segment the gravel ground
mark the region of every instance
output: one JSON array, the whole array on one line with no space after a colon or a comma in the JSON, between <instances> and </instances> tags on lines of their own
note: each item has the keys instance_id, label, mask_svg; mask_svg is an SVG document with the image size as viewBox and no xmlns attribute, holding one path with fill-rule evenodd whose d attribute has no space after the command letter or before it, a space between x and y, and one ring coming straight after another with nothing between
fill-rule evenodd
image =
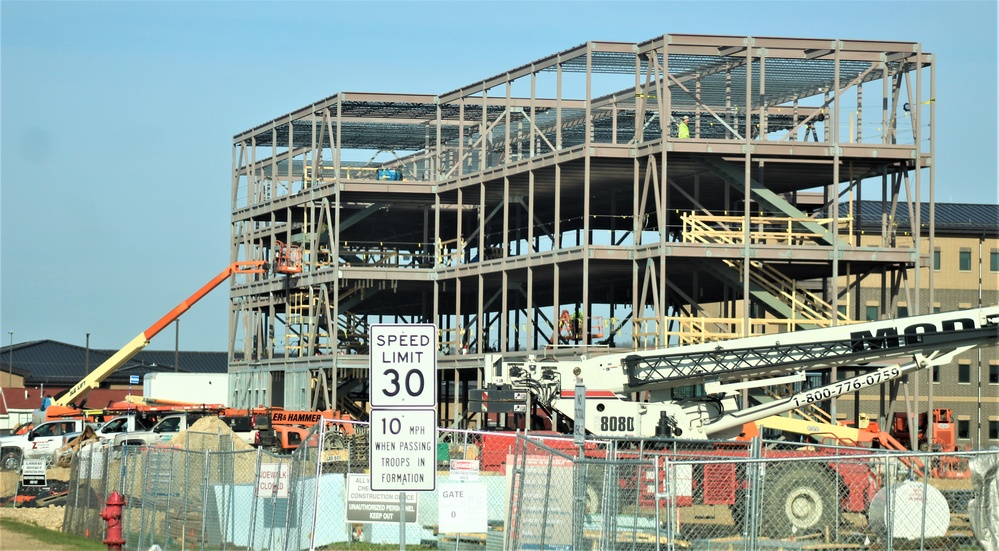
<instances>
[{"instance_id":1,"label":"gravel ground","mask_svg":"<svg viewBox=\"0 0 999 551\"><path fill-rule=\"evenodd\" d=\"M8 507L0 508L0 518L5 518L10 519L27 524L35 524L51 530L61 531L63 522L64 510L64 506L54 506L43 508L14 508ZM6 547L0 545L4 550Z\"/></svg>"}]
</instances>

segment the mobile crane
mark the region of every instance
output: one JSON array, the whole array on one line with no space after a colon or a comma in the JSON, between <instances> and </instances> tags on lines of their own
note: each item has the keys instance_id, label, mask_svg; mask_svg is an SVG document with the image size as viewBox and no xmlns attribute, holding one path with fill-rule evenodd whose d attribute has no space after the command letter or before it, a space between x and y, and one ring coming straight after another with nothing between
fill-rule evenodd
<instances>
[{"instance_id":1,"label":"mobile crane","mask_svg":"<svg viewBox=\"0 0 999 551\"><path fill-rule=\"evenodd\" d=\"M994 345L999 337L999 306L736 339L726 341L565 361L531 358L513 361L488 356L483 390L472 395L471 411L490 411L490 400L474 399L481 394L503 396L504 389L530 393L535 403L567 417L573 412L577 379L586 384L585 428L588 433L603 436L656 437L695 439L739 437L747 423L872 386L883 384L925 367L945 364L956 354L975 347ZM872 368L868 373L742 410L736 401L742 389L805 381L805 371L907 358L913 358L909 363ZM696 385L703 387L695 396L684 397L676 390Z\"/></svg>"},{"instance_id":2,"label":"mobile crane","mask_svg":"<svg viewBox=\"0 0 999 551\"><path fill-rule=\"evenodd\" d=\"M725 441L747 439L757 434L756 421L891 381L926 367L945 364L962 351L999 343L999 305L982 308L760 336L665 349L631 352L565 361L534 358L518 361L487 355L483 388L470 393L469 411L488 413L533 413L539 409L550 413L551 427L567 429L575 423L577 392L582 392L584 432L597 436ZM842 495L840 506L851 512L864 511L877 487L867 466L829 461L820 472L803 473L808 467L768 469L768 485L775 493L773 510L765 512L770 520L786 516L786 526L774 522L775 529L815 530L832 523L835 495ZM805 372L847 366L871 366L866 373L741 409L739 399L742 390L805 381ZM674 488L692 504L697 486L704 504L736 505L745 480L738 474L743 467L733 464L726 466L732 477L690 476L689 488ZM483 440L483 468L498 467L503 460L491 461L496 448L508 446L507 439L485 436ZM746 457L745 451L728 451L728 455ZM726 483L723 489L708 487Z\"/></svg>"},{"instance_id":3,"label":"mobile crane","mask_svg":"<svg viewBox=\"0 0 999 551\"><path fill-rule=\"evenodd\" d=\"M151 339L211 291L234 274L263 274L266 270L266 264L264 260L236 261L222 271L207 283L148 328L135 337L93 371L65 392L56 396L43 415L49 419L58 419L81 414L81 410L72 404L82 398L148 345Z\"/></svg>"}]
</instances>

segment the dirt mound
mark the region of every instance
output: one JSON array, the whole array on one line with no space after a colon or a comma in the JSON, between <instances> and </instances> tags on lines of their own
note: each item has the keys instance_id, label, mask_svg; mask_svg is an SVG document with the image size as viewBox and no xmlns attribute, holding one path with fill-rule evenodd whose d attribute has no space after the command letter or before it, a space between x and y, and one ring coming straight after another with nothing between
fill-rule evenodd
<instances>
[{"instance_id":1,"label":"dirt mound","mask_svg":"<svg viewBox=\"0 0 999 551\"><path fill-rule=\"evenodd\" d=\"M190 450L202 451L209 449L220 451L228 451L228 444L225 450L221 449L220 444L223 437L228 436L232 443L232 450L237 451L253 450L252 446L230 428L226 423L216 416L206 416L196 421L186 430L180 432L169 441L169 446Z\"/></svg>"}]
</instances>

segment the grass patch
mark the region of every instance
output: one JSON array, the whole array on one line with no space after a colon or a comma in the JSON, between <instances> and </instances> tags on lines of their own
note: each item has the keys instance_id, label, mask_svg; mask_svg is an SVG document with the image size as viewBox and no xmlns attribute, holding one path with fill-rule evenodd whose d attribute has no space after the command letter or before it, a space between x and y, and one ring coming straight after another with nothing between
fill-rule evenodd
<instances>
[{"instance_id":1,"label":"grass patch","mask_svg":"<svg viewBox=\"0 0 999 551\"><path fill-rule=\"evenodd\" d=\"M376 544L357 542L342 542L316 547L320 551L380 551L397 550L401 547L397 544ZM414 549L414 550L431 548L436 549L436 545L430 546L418 544L408 544L406 549Z\"/></svg>"},{"instance_id":2,"label":"grass patch","mask_svg":"<svg viewBox=\"0 0 999 551\"><path fill-rule=\"evenodd\" d=\"M107 545L80 536L47 529L33 524L23 523L8 519L0 519L0 533L7 531L17 532L48 545L74 549L76 551L107 551ZM318 548L324 551L386 551L394 549L399 549L399 545L393 545L358 543L338 543ZM426 548L420 545L408 545L407 548L417 549Z\"/></svg>"},{"instance_id":3,"label":"grass patch","mask_svg":"<svg viewBox=\"0 0 999 551\"><path fill-rule=\"evenodd\" d=\"M107 545L83 537L51 530L32 524L21 523L10 519L0 519L0 531L10 531L22 534L46 544L56 546L69 547L81 551L107 551Z\"/></svg>"}]
</instances>

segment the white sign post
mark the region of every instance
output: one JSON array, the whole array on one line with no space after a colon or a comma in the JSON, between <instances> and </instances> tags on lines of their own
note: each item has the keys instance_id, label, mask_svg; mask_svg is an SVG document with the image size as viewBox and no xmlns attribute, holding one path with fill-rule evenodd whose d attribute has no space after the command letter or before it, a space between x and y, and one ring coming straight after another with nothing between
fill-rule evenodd
<instances>
[{"instance_id":1,"label":"white sign post","mask_svg":"<svg viewBox=\"0 0 999 551\"><path fill-rule=\"evenodd\" d=\"M405 509L407 491L433 491L436 487L436 448L437 332L434 324L373 324L370 329L369 377L370 387L370 489L375 492L399 491L399 510ZM406 549L405 517L400 515L400 550Z\"/></svg>"}]
</instances>

